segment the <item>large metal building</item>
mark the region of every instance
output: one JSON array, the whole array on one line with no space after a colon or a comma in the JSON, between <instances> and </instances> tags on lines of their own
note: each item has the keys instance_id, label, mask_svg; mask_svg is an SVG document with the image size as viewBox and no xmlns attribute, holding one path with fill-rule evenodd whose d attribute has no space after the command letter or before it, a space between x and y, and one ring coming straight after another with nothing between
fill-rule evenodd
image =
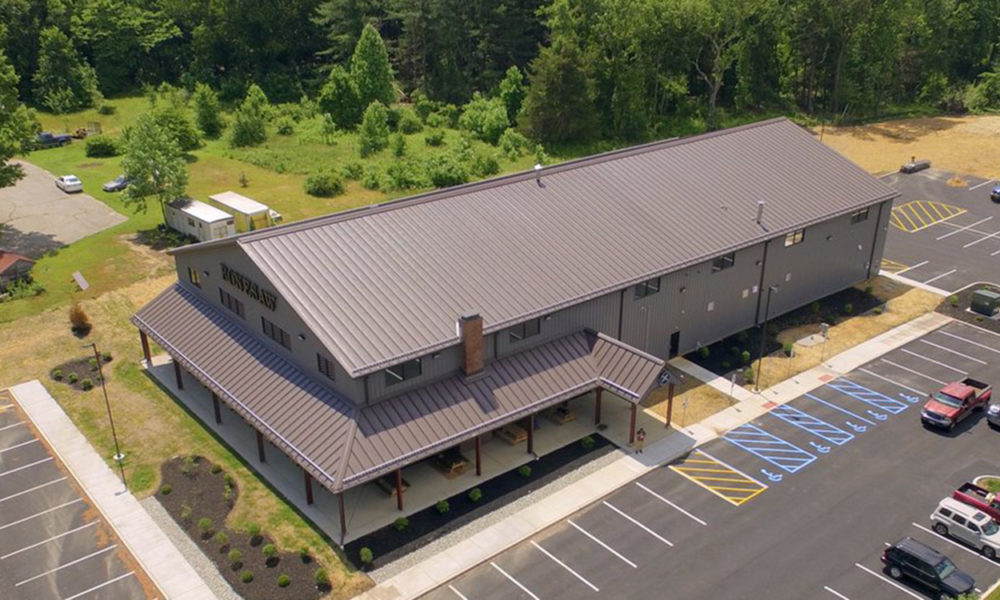
<instances>
[{"instance_id":1,"label":"large metal building","mask_svg":"<svg viewBox=\"0 0 1000 600\"><path fill-rule=\"evenodd\" d=\"M762 290L780 289L770 300L769 317L786 312L877 274L895 192L788 120L776 119L690 138L654 143L174 250L179 281L134 315L148 362L150 337L172 357L180 387L182 370L211 390L215 403L223 402L303 470L310 503L314 479L340 499L343 530L343 491L395 471L447 448L475 439L478 460L479 436L588 391L606 390L636 406L654 387L665 360L759 323L766 318Z\"/></svg>"}]
</instances>

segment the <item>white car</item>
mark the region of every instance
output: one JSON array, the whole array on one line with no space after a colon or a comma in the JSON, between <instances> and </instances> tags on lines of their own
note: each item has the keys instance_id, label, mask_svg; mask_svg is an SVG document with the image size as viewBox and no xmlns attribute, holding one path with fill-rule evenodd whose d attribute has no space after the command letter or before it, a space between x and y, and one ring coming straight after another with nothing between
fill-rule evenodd
<instances>
[{"instance_id":1,"label":"white car","mask_svg":"<svg viewBox=\"0 0 1000 600\"><path fill-rule=\"evenodd\" d=\"M65 175L57 178L55 181L56 186L63 191L67 193L75 193L83 191L82 181L74 175Z\"/></svg>"},{"instance_id":2,"label":"white car","mask_svg":"<svg viewBox=\"0 0 1000 600\"><path fill-rule=\"evenodd\" d=\"M975 507L967 505L952 498L943 498L930 518L933 523L933 530L940 535L953 537L981 551L984 556L989 559L995 559L1000 551L1000 528L995 521Z\"/></svg>"}]
</instances>

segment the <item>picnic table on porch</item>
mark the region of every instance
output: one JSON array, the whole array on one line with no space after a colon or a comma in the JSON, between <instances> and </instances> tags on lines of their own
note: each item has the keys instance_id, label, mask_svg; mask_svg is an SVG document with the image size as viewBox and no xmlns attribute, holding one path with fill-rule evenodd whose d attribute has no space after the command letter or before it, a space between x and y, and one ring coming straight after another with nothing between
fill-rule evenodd
<instances>
[{"instance_id":1,"label":"picnic table on porch","mask_svg":"<svg viewBox=\"0 0 1000 600\"><path fill-rule=\"evenodd\" d=\"M497 430L497 435L506 441L509 445L515 445L527 440L528 431L515 423L508 423Z\"/></svg>"},{"instance_id":2,"label":"picnic table on porch","mask_svg":"<svg viewBox=\"0 0 1000 600\"><path fill-rule=\"evenodd\" d=\"M396 483L394 474L388 474L390 475L385 475L375 480L376 485L385 493L391 497L396 495ZM402 490L404 494L410 485L403 477L402 482Z\"/></svg>"},{"instance_id":3,"label":"picnic table on porch","mask_svg":"<svg viewBox=\"0 0 1000 600\"><path fill-rule=\"evenodd\" d=\"M469 463L468 459L465 458L457 447L452 447L435 455L433 461L435 466L449 479L456 477L464 472Z\"/></svg>"},{"instance_id":4,"label":"picnic table on porch","mask_svg":"<svg viewBox=\"0 0 1000 600\"><path fill-rule=\"evenodd\" d=\"M568 406L560 405L550 409L546 412L546 416L552 421L561 425L575 420L578 416Z\"/></svg>"}]
</instances>

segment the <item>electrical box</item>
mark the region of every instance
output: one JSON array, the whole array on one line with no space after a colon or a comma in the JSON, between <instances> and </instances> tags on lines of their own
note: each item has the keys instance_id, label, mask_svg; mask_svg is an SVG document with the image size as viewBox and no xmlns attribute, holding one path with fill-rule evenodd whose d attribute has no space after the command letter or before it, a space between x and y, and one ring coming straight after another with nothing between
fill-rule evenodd
<instances>
[{"instance_id":1,"label":"electrical box","mask_svg":"<svg viewBox=\"0 0 1000 600\"><path fill-rule=\"evenodd\" d=\"M994 316L1000 309L1000 293L985 289L981 289L974 292L971 297L970 307L972 311L988 316Z\"/></svg>"}]
</instances>

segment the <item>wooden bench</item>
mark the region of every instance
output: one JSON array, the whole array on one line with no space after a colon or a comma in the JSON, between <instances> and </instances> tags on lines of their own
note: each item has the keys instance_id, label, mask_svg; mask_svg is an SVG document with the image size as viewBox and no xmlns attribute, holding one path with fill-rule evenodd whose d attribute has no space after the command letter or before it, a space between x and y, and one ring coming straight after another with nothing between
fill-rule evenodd
<instances>
[{"instance_id":1,"label":"wooden bench","mask_svg":"<svg viewBox=\"0 0 1000 600\"><path fill-rule=\"evenodd\" d=\"M497 430L497 435L506 441L509 445L515 445L527 440L527 431L522 427L514 423L510 423Z\"/></svg>"},{"instance_id":2,"label":"wooden bench","mask_svg":"<svg viewBox=\"0 0 1000 600\"><path fill-rule=\"evenodd\" d=\"M456 477L464 472L468 465L468 461L457 448L453 447L435 455L433 461L435 466L449 479Z\"/></svg>"},{"instance_id":3,"label":"wooden bench","mask_svg":"<svg viewBox=\"0 0 1000 600\"><path fill-rule=\"evenodd\" d=\"M396 487L395 474L383 476L375 480L375 484L386 494L391 497L396 496ZM402 491L405 492L410 485L403 477L402 482Z\"/></svg>"},{"instance_id":4,"label":"wooden bench","mask_svg":"<svg viewBox=\"0 0 1000 600\"><path fill-rule=\"evenodd\" d=\"M567 407L563 406L556 406L546 412L546 417L550 420L561 425L575 420L578 416L574 412Z\"/></svg>"}]
</instances>

